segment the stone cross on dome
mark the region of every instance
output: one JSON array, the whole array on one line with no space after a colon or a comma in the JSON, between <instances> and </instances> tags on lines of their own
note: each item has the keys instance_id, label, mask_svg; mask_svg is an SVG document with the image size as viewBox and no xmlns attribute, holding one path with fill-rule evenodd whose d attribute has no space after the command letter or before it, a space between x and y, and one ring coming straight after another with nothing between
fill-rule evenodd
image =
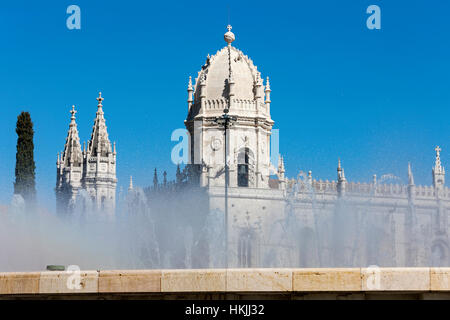
<instances>
[{"instance_id":1,"label":"stone cross on dome","mask_svg":"<svg viewBox=\"0 0 450 320\"><path fill-rule=\"evenodd\" d=\"M224 34L224 40L229 44L227 45L231 45L231 43L235 40L235 36L233 32L231 32L232 26L230 25L228 25L227 28L228 31Z\"/></svg>"}]
</instances>

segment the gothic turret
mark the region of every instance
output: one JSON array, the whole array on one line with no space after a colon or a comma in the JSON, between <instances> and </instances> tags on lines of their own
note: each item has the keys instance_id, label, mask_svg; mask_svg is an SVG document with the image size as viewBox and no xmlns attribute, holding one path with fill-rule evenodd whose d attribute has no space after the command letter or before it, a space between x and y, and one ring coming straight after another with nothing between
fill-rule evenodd
<instances>
[{"instance_id":1,"label":"gothic turret","mask_svg":"<svg viewBox=\"0 0 450 320\"><path fill-rule=\"evenodd\" d=\"M408 163L408 197L410 202L413 203L413 200L414 202L416 192L415 189L414 177L411 169L411 165L412 164Z\"/></svg>"},{"instance_id":2,"label":"gothic turret","mask_svg":"<svg viewBox=\"0 0 450 320\"><path fill-rule=\"evenodd\" d=\"M338 197L341 197L345 195L347 181L346 180L344 170L341 166L341 163L339 158L338 162L338 166L337 171L338 175L337 186Z\"/></svg>"},{"instance_id":3,"label":"gothic turret","mask_svg":"<svg viewBox=\"0 0 450 320\"><path fill-rule=\"evenodd\" d=\"M110 142L105 121L102 102L104 99L99 92L97 111L92 131L91 138L84 156L85 168L84 186L93 200L97 210L112 214L115 207L115 193L117 181L116 176L116 155L115 144L113 149Z\"/></svg>"},{"instance_id":4,"label":"gothic turret","mask_svg":"<svg viewBox=\"0 0 450 320\"><path fill-rule=\"evenodd\" d=\"M132 176L130 176L130 180L128 190L129 191L133 190L133 183Z\"/></svg>"},{"instance_id":5,"label":"gothic turret","mask_svg":"<svg viewBox=\"0 0 450 320\"><path fill-rule=\"evenodd\" d=\"M264 92L263 84L263 80L261 79L261 75L259 71L256 76L256 80L254 85L255 99L256 103L257 101L257 105L259 105L263 104Z\"/></svg>"},{"instance_id":6,"label":"gothic turret","mask_svg":"<svg viewBox=\"0 0 450 320\"><path fill-rule=\"evenodd\" d=\"M188 90L188 101L187 99L188 105L188 111L189 113L193 102L193 94L194 90L192 84L192 78L190 75L189 79L188 86L187 92Z\"/></svg>"},{"instance_id":7,"label":"gothic turret","mask_svg":"<svg viewBox=\"0 0 450 320\"><path fill-rule=\"evenodd\" d=\"M57 209L58 213L62 213L69 212L73 209L73 205L78 191L82 186L83 164L83 159L79 136L77 128L75 113L76 114L75 106L72 106L71 115L71 121L69 125L69 129L63 153L60 155L58 152L57 165L57 180L56 189Z\"/></svg>"},{"instance_id":8,"label":"gothic turret","mask_svg":"<svg viewBox=\"0 0 450 320\"><path fill-rule=\"evenodd\" d=\"M441 164L440 153L441 149L438 145L435 149L436 153L436 157L435 164L434 168L432 169L433 181L433 185L435 189L437 197L440 193L441 193L444 187L445 181L445 171L444 166L443 168Z\"/></svg>"},{"instance_id":9,"label":"gothic turret","mask_svg":"<svg viewBox=\"0 0 450 320\"><path fill-rule=\"evenodd\" d=\"M410 162L408 164L408 184L407 188L408 192L408 204L407 213L405 216L405 235L407 240L406 249L406 261L409 266L417 266L417 241L419 232L418 230L416 208L415 202L416 194L416 188Z\"/></svg>"},{"instance_id":10,"label":"gothic turret","mask_svg":"<svg viewBox=\"0 0 450 320\"><path fill-rule=\"evenodd\" d=\"M284 160L282 156L279 157L278 170L278 177L280 188L281 190L285 190L286 186L285 171L285 167Z\"/></svg>"},{"instance_id":11,"label":"gothic turret","mask_svg":"<svg viewBox=\"0 0 450 320\"><path fill-rule=\"evenodd\" d=\"M271 97L270 99L271 90L270 86L269 77L267 77L265 91L265 98L266 112L269 116L270 114L270 109Z\"/></svg>"}]
</instances>

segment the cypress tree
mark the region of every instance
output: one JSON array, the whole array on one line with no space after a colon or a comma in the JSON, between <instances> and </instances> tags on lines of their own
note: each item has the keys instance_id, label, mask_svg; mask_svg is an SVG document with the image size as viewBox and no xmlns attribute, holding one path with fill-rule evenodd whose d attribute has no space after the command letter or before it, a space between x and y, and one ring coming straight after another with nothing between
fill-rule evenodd
<instances>
[{"instance_id":1,"label":"cypress tree","mask_svg":"<svg viewBox=\"0 0 450 320\"><path fill-rule=\"evenodd\" d=\"M17 145L15 175L14 192L16 194L20 194L28 204L32 204L35 200L36 193L35 186L35 173L34 150L33 138L34 134L33 125L29 112L23 112L17 117L16 132L18 136Z\"/></svg>"}]
</instances>

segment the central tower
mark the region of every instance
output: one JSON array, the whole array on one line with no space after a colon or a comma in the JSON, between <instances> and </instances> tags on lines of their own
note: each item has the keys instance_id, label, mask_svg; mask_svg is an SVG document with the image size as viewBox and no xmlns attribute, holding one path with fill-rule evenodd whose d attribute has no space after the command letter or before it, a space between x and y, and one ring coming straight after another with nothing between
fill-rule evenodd
<instances>
[{"instance_id":1,"label":"central tower","mask_svg":"<svg viewBox=\"0 0 450 320\"><path fill-rule=\"evenodd\" d=\"M209 267L250 267L260 265L263 253L271 250L272 240L262 236L269 234L274 222L280 220L284 213L285 202L284 197L284 165L281 157L278 166L278 179L270 179L272 173L270 150L270 140L273 124L270 113L270 90L269 78L264 82L259 71L250 58L231 44L236 40L229 25L223 39L228 43L213 56L208 55L206 61L199 72L194 85L190 76L188 86L188 114L184 124L190 134L190 162L196 170L194 176L199 177L199 185L207 189L209 210L219 221L223 221L224 231L225 254L220 254L220 249L217 257L211 258L210 262L226 257L224 263L212 264ZM225 130L231 122L229 129Z\"/></svg>"},{"instance_id":2,"label":"central tower","mask_svg":"<svg viewBox=\"0 0 450 320\"><path fill-rule=\"evenodd\" d=\"M236 48L232 46L235 36L231 31L231 26L227 26L228 30L224 36L227 45L212 56L207 56L206 62L198 73L194 87L190 76L188 87L188 114L185 124L191 136L190 151L191 163L196 164L200 174L200 186L224 186L225 182L224 149L225 142L223 128L215 122L216 118L222 115L227 108L229 115L237 120L227 133L227 154L229 170L229 187L269 188L270 164L270 137L273 124L270 114L270 87L268 78L264 87L264 82L253 61Z\"/></svg>"}]
</instances>

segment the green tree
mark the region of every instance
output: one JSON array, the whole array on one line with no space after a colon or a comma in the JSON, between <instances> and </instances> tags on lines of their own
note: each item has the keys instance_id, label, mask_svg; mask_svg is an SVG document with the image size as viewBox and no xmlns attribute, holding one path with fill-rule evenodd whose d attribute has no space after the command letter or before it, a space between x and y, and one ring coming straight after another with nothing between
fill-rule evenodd
<instances>
[{"instance_id":1,"label":"green tree","mask_svg":"<svg viewBox=\"0 0 450 320\"><path fill-rule=\"evenodd\" d=\"M28 204L34 203L36 195L35 184L35 173L34 150L33 138L34 134L33 125L29 112L23 112L17 117L16 132L18 136L17 145L14 191L15 194L20 194Z\"/></svg>"}]
</instances>

